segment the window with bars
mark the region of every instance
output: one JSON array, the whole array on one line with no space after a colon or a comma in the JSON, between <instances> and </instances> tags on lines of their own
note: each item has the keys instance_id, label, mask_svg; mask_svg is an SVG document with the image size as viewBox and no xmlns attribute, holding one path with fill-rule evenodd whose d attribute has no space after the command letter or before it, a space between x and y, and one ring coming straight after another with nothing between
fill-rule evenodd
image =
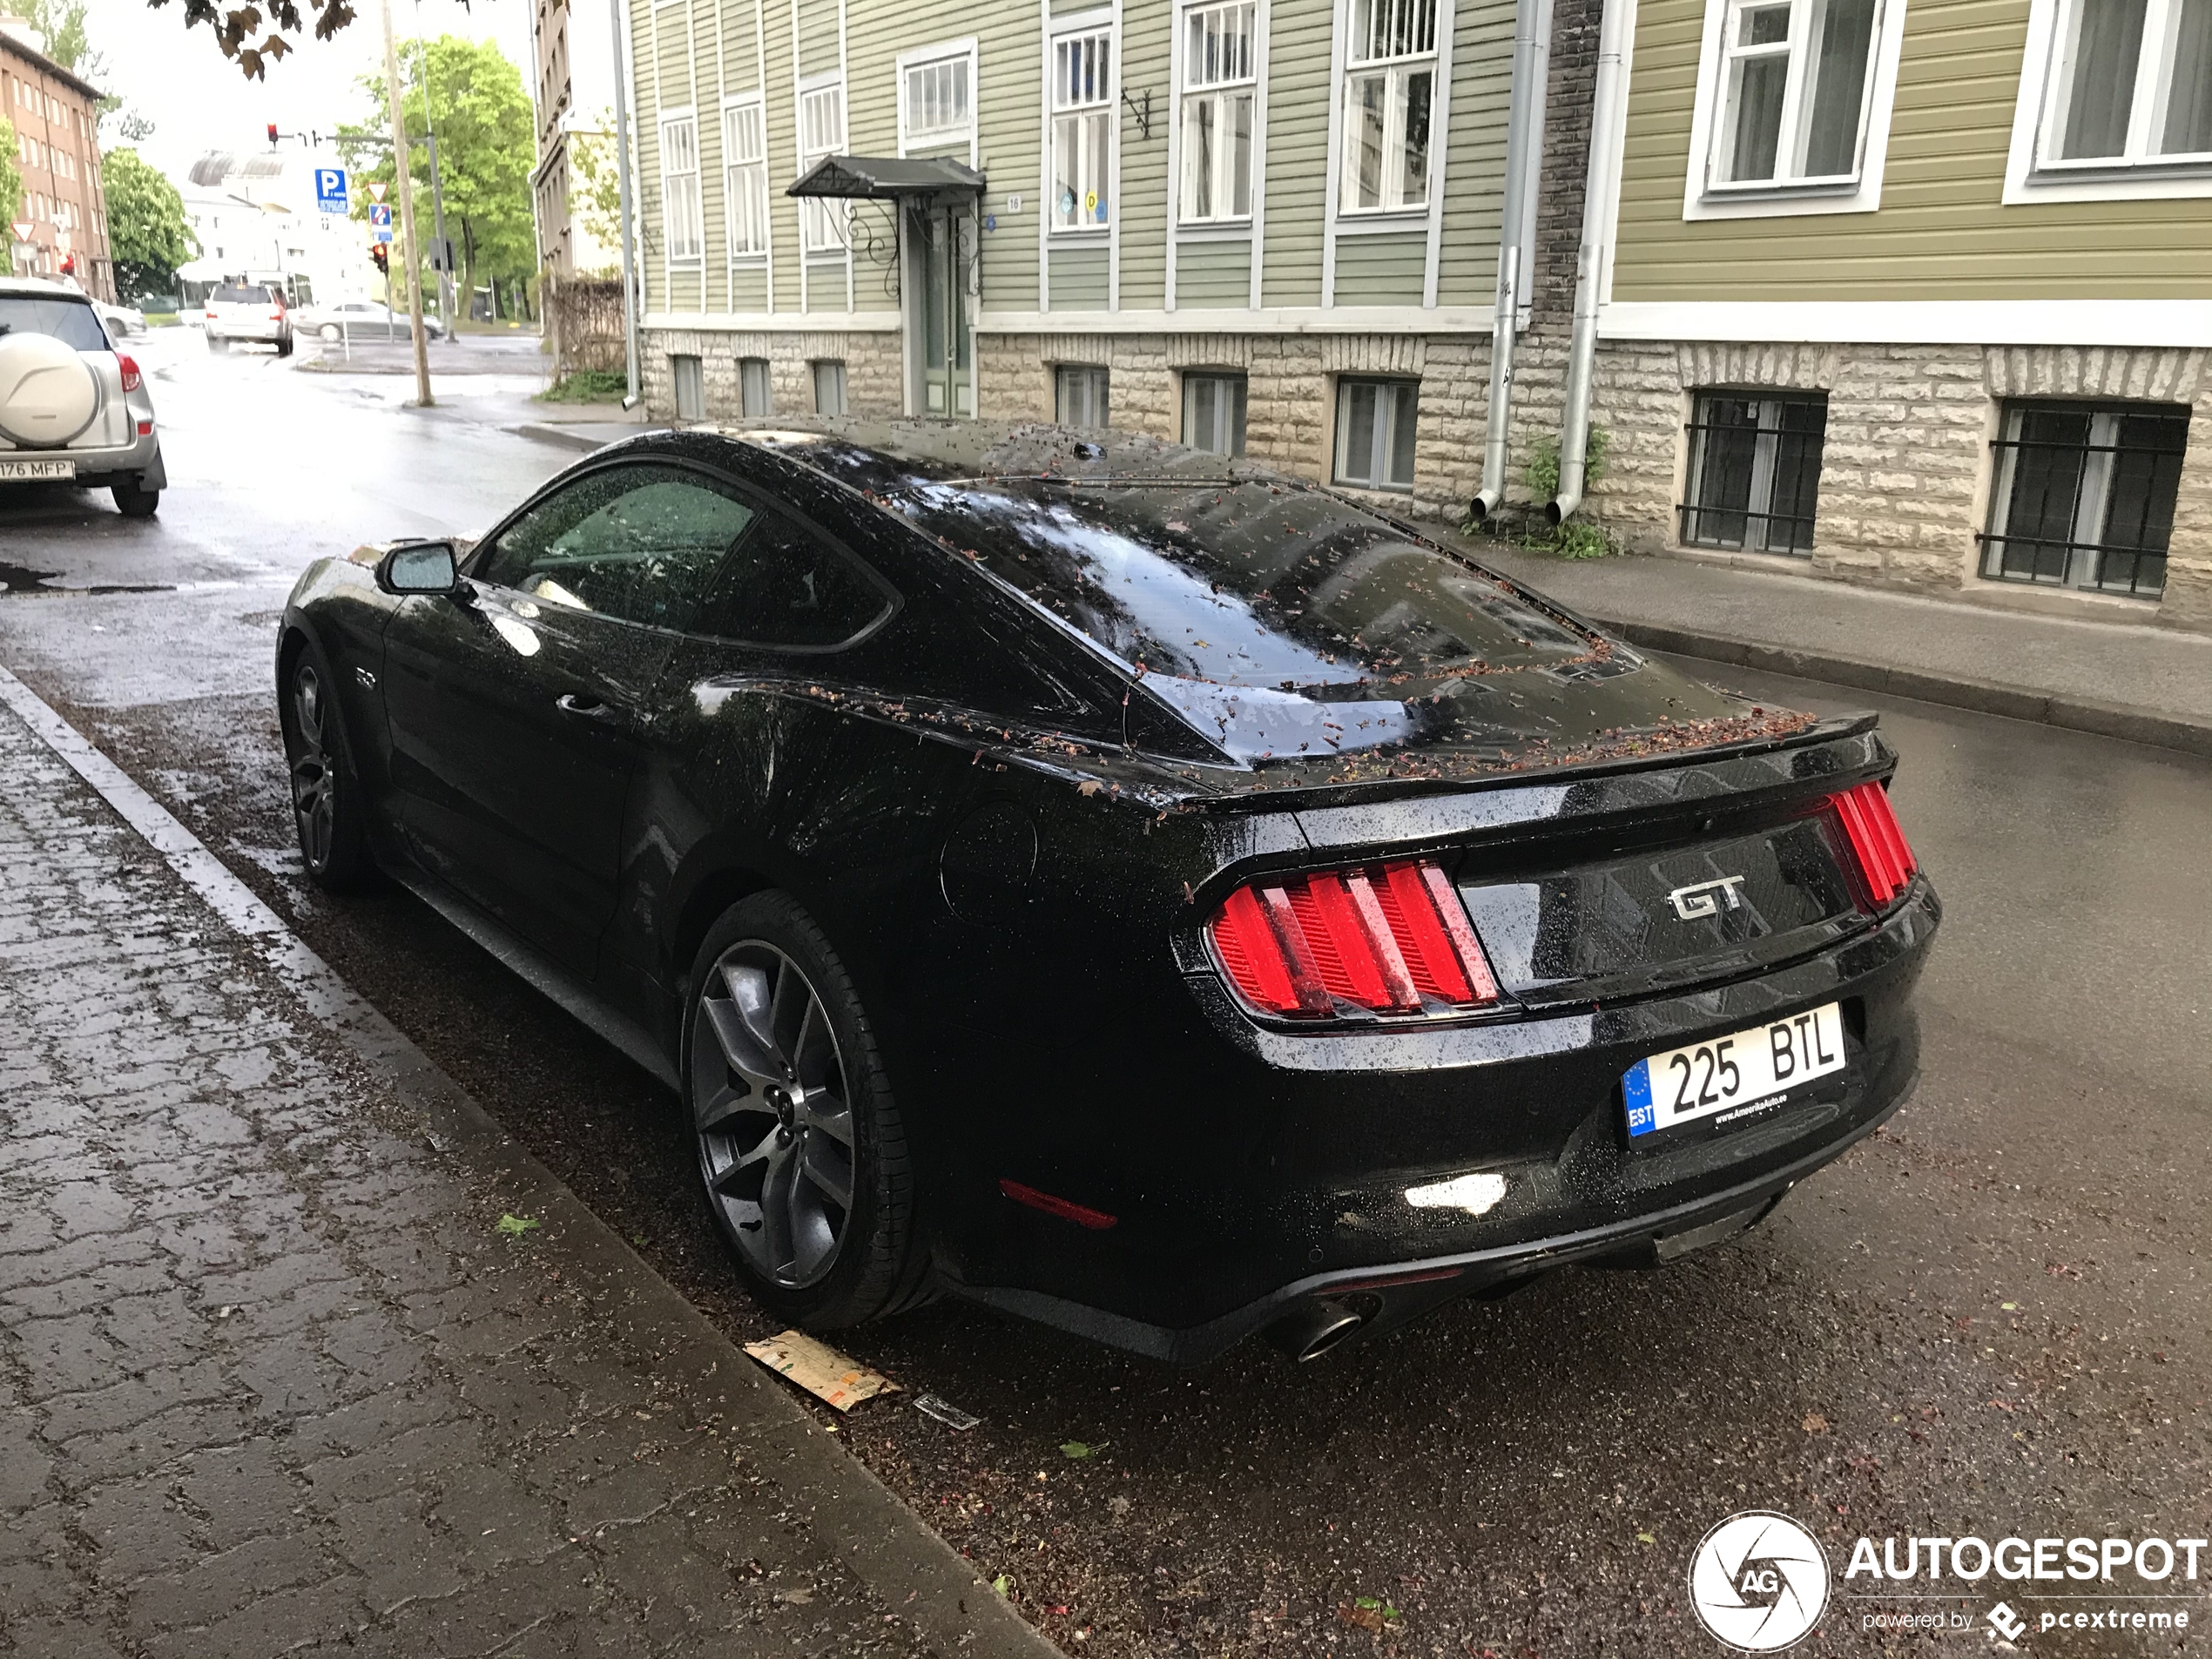
<instances>
[{"instance_id":1,"label":"window with bars","mask_svg":"<svg viewBox=\"0 0 2212 1659\"><path fill-rule=\"evenodd\" d=\"M800 130L799 172L801 176L830 156L842 152L846 145L845 87L840 80L802 93L799 111ZM806 253L839 252L847 247L848 206L845 201L808 197L800 199L802 246Z\"/></svg>"},{"instance_id":2,"label":"window with bars","mask_svg":"<svg viewBox=\"0 0 2212 1659\"><path fill-rule=\"evenodd\" d=\"M1062 365L1055 369L1055 420L1062 425L1089 428L1105 428L1109 423L1109 371L1102 366Z\"/></svg>"},{"instance_id":3,"label":"window with bars","mask_svg":"<svg viewBox=\"0 0 2212 1659\"><path fill-rule=\"evenodd\" d=\"M766 253L769 247L768 172L763 105L758 101L726 106L722 113L722 133L725 163L728 253L733 258Z\"/></svg>"},{"instance_id":4,"label":"window with bars","mask_svg":"<svg viewBox=\"0 0 2212 1659\"><path fill-rule=\"evenodd\" d=\"M1111 30L1061 36L1053 42L1051 228L1061 232L1104 229L1110 225L1110 153L1115 125Z\"/></svg>"},{"instance_id":5,"label":"window with bars","mask_svg":"<svg viewBox=\"0 0 2212 1659\"><path fill-rule=\"evenodd\" d=\"M661 161L666 256L671 261L688 261L701 259L704 248L704 224L699 179L696 118L688 113L664 117L660 122Z\"/></svg>"},{"instance_id":6,"label":"window with bars","mask_svg":"<svg viewBox=\"0 0 2212 1659\"><path fill-rule=\"evenodd\" d=\"M1435 0L1351 0L1339 211L1347 212L1403 211L1424 206L1427 202L1431 144L1430 118L1435 78Z\"/></svg>"},{"instance_id":7,"label":"window with bars","mask_svg":"<svg viewBox=\"0 0 2212 1659\"><path fill-rule=\"evenodd\" d=\"M970 62L964 51L957 56L908 64L904 72L903 105L904 138L907 144L928 144L967 138L970 128Z\"/></svg>"},{"instance_id":8,"label":"window with bars","mask_svg":"<svg viewBox=\"0 0 2212 1659\"><path fill-rule=\"evenodd\" d=\"M1858 177L1881 0L1732 0L1723 18L1720 67L1721 114L1706 167L1708 184L1716 188L1845 185Z\"/></svg>"},{"instance_id":9,"label":"window with bars","mask_svg":"<svg viewBox=\"0 0 2212 1659\"><path fill-rule=\"evenodd\" d=\"M1250 218L1256 91L1257 7L1253 0L1229 0L1229 3L1193 6L1184 12L1179 212L1182 223L1204 223Z\"/></svg>"},{"instance_id":10,"label":"window with bars","mask_svg":"<svg viewBox=\"0 0 2212 1659\"><path fill-rule=\"evenodd\" d=\"M1696 395L1689 427L1687 500L1680 506L1681 539L1690 544L1788 554L1807 554L1812 550L1827 407L1825 395L1763 395L1726 391L1703 391Z\"/></svg>"},{"instance_id":11,"label":"window with bars","mask_svg":"<svg viewBox=\"0 0 2212 1659\"><path fill-rule=\"evenodd\" d=\"M2005 406L1995 451L1990 528L1983 536L1982 575L1993 578L2155 597L2162 592L2189 418L2186 406L2012 401Z\"/></svg>"},{"instance_id":12,"label":"window with bars","mask_svg":"<svg viewBox=\"0 0 2212 1659\"><path fill-rule=\"evenodd\" d=\"M1375 489L1411 491L1414 479L1416 425L1419 385L1413 381L1345 378L1339 382L1335 482Z\"/></svg>"},{"instance_id":13,"label":"window with bars","mask_svg":"<svg viewBox=\"0 0 2212 1659\"><path fill-rule=\"evenodd\" d=\"M1238 458L1244 454L1248 377L1240 374L1190 372L1184 374L1184 443L1189 448Z\"/></svg>"},{"instance_id":14,"label":"window with bars","mask_svg":"<svg viewBox=\"0 0 2212 1659\"><path fill-rule=\"evenodd\" d=\"M2055 170L2212 162L2212 0L2066 0L2060 17L2042 116L2039 164Z\"/></svg>"}]
</instances>

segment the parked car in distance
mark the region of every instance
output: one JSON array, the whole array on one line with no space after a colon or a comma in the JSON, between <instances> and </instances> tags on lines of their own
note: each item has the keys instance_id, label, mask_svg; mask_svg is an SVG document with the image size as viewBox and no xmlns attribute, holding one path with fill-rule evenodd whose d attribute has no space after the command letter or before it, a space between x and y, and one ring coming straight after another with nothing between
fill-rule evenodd
<instances>
[{"instance_id":1,"label":"parked car in distance","mask_svg":"<svg viewBox=\"0 0 2212 1659\"><path fill-rule=\"evenodd\" d=\"M1898 1109L1919 1075L1914 988L1940 915L1887 802L1895 759L1868 713L1820 718L1722 692L1649 658L1420 530L1305 481L1143 436L915 419L641 435L582 459L473 543L408 541L312 564L290 595L274 666L298 833L309 873L329 887L388 870L679 1095L705 1204L748 1288L780 1320L829 1330L950 1293L1170 1361L1198 1363L1258 1331L1300 1359L1467 1295L1499 1295L1562 1263L1657 1267L1737 1234Z\"/></svg>"},{"instance_id":2,"label":"parked car in distance","mask_svg":"<svg viewBox=\"0 0 2212 1659\"><path fill-rule=\"evenodd\" d=\"M408 316L375 300L349 300L322 307L300 307L294 314L294 327L314 333L323 341L334 342L348 337L359 340L412 338ZM446 331L442 320L426 312L423 321L429 338L442 338Z\"/></svg>"},{"instance_id":3,"label":"parked car in distance","mask_svg":"<svg viewBox=\"0 0 2212 1659\"><path fill-rule=\"evenodd\" d=\"M279 356L288 356L293 350L293 329L290 311L281 289L272 285L224 285L210 291L203 309L203 327L211 349L221 353L238 342L273 344Z\"/></svg>"},{"instance_id":4,"label":"parked car in distance","mask_svg":"<svg viewBox=\"0 0 2212 1659\"><path fill-rule=\"evenodd\" d=\"M92 302L94 308L113 338L121 339L132 334L142 334L147 332L148 325L143 312L138 307L112 303L95 299Z\"/></svg>"},{"instance_id":5,"label":"parked car in distance","mask_svg":"<svg viewBox=\"0 0 2212 1659\"><path fill-rule=\"evenodd\" d=\"M81 293L35 279L0 277L0 483L67 482L111 489L118 509L126 516L146 517L155 513L165 477L151 393L132 357L116 348L92 302Z\"/></svg>"}]
</instances>

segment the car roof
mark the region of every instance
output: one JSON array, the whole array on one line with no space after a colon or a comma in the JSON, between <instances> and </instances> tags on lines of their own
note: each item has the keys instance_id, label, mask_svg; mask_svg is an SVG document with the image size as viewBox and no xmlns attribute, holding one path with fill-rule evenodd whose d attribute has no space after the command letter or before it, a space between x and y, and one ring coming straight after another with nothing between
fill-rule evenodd
<instances>
[{"instance_id":1,"label":"car roof","mask_svg":"<svg viewBox=\"0 0 2212 1659\"><path fill-rule=\"evenodd\" d=\"M69 300L91 305L91 298L81 291L57 281L34 277L0 275L0 295Z\"/></svg>"}]
</instances>

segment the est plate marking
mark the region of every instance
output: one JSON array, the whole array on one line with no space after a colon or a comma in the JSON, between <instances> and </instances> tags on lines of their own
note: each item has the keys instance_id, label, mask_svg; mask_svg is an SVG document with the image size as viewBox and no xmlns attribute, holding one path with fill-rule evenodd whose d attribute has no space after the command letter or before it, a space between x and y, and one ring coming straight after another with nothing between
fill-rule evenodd
<instances>
[{"instance_id":1,"label":"est plate marking","mask_svg":"<svg viewBox=\"0 0 2212 1659\"><path fill-rule=\"evenodd\" d=\"M76 475L75 462L71 459L0 459L0 480L72 480Z\"/></svg>"},{"instance_id":2,"label":"est plate marking","mask_svg":"<svg viewBox=\"0 0 2212 1659\"><path fill-rule=\"evenodd\" d=\"M1624 1074L1623 1087L1629 1130L1633 1138L1710 1116L1727 1121L1780 1103L1789 1089L1845 1067L1840 1005L1833 1002L1785 1019L1647 1057Z\"/></svg>"}]
</instances>

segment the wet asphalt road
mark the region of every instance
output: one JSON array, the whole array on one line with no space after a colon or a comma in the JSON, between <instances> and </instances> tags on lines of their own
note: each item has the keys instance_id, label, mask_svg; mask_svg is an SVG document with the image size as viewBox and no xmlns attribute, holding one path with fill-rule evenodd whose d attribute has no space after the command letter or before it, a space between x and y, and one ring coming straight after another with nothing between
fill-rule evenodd
<instances>
[{"instance_id":1,"label":"wet asphalt road","mask_svg":"<svg viewBox=\"0 0 2212 1659\"><path fill-rule=\"evenodd\" d=\"M1750 1507L1777 1509L1813 1526L1839 1568L1858 1535L2203 1535L2212 1529L2212 765L2114 742L1731 671L1738 689L1823 710L1875 705L1904 758L1895 798L1949 914L1923 989L1925 1074L1919 1096L1876 1138L1800 1189L1761 1231L1648 1276L1568 1271L1511 1300L1449 1308L1422 1325L1296 1370L1256 1345L1196 1375L1174 1372L973 1310L941 1304L846 1345L910 1391L839 1425L853 1448L1072 1654L1718 1653L1683 1606L1691 1549L1723 1516ZM154 523L126 523L104 497L60 491L0 496L0 660L66 711L284 914L314 946L723 1325L744 1339L769 1325L732 1286L691 1184L689 1153L671 1103L595 1040L398 894L335 904L304 886L292 847L269 682L273 626L293 575L313 557L395 533L476 529L571 455L501 429L527 418L523 379L493 377L455 388L475 395L436 413L399 408L406 382L306 374L260 356L206 357L196 336L166 331L133 349L153 373L172 486ZM1871 1635L1844 1584L1810 1652L1982 1650L1981 1616L2000 1589L2033 1620L2035 1586L1991 1587L1946 1606L1973 1626L1945 1640ZM2032 1635L2032 1651L2118 1654L2191 1649L2207 1639ZM964 1436L917 1414L904 1401L933 1392L983 1418ZM1386 1635L1346 1622L1371 1597L1400 1612Z\"/></svg>"}]
</instances>

